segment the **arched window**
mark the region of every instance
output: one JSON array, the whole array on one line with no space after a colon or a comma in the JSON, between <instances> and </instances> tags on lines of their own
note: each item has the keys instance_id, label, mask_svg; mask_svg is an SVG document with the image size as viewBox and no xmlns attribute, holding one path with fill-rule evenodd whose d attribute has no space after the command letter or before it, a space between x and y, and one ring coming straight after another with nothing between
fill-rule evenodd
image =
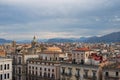
<instances>
[{"instance_id":1,"label":"arched window","mask_svg":"<svg viewBox=\"0 0 120 80\"><path fill-rule=\"evenodd\" d=\"M56 75L52 74L52 78L55 78L55 76Z\"/></svg>"},{"instance_id":2,"label":"arched window","mask_svg":"<svg viewBox=\"0 0 120 80\"><path fill-rule=\"evenodd\" d=\"M45 60L47 60L47 57L45 57Z\"/></svg>"}]
</instances>

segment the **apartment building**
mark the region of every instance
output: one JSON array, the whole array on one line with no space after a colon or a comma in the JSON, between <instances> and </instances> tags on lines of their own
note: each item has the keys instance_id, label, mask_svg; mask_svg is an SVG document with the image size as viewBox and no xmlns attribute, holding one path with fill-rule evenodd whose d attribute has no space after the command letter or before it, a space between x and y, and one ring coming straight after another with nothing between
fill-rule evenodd
<instances>
[{"instance_id":1,"label":"apartment building","mask_svg":"<svg viewBox=\"0 0 120 80\"><path fill-rule=\"evenodd\" d=\"M58 61L54 61L42 60L39 58L35 59L28 59L27 64L28 62L28 71L27 75L28 73L27 77L28 75L28 80L59 80L60 78L60 62Z\"/></svg>"},{"instance_id":2,"label":"apartment building","mask_svg":"<svg viewBox=\"0 0 120 80\"><path fill-rule=\"evenodd\" d=\"M28 79L31 80L40 80L38 79L45 80L59 80L60 78L60 60L59 62L60 58L59 57L63 54L61 49L57 47L53 46L55 47L48 47L45 51L40 53L39 58L33 59L29 59L27 60L28 64L27 68L28 66Z\"/></svg>"},{"instance_id":3,"label":"apartment building","mask_svg":"<svg viewBox=\"0 0 120 80\"><path fill-rule=\"evenodd\" d=\"M12 59L5 58L1 58L0 56L0 80L12 80Z\"/></svg>"},{"instance_id":4,"label":"apartment building","mask_svg":"<svg viewBox=\"0 0 120 80\"><path fill-rule=\"evenodd\" d=\"M111 64L106 65L103 67L102 74L102 80L120 80L120 63L113 63Z\"/></svg>"},{"instance_id":5,"label":"apartment building","mask_svg":"<svg viewBox=\"0 0 120 80\"><path fill-rule=\"evenodd\" d=\"M60 74L61 76L61 80L101 80L101 72L100 74L101 70L100 67L96 65L87 65L83 64L85 65L76 64L66 63L62 63L60 68L61 72Z\"/></svg>"},{"instance_id":6,"label":"apartment building","mask_svg":"<svg viewBox=\"0 0 120 80\"><path fill-rule=\"evenodd\" d=\"M91 54L91 50L88 48L78 48L72 51L72 61L73 59L72 63L83 64L84 64L90 55Z\"/></svg>"}]
</instances>

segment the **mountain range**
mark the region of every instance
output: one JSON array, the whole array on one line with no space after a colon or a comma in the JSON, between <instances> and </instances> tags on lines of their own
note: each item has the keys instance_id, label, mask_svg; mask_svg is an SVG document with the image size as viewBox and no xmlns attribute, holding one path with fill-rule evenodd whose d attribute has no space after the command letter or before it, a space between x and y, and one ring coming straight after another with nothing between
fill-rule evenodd
<instances>
[{"instance_id":1,"label":"mountain range","mask_svg":"<svg viewBox=\"0 0 120 80\"><path fill-rule=\"evenodd\" d=\"M8 40L1 38L0 39L0 44L8 43L12 42L12 40Z\"/></svg>"},{"instance_id":2,"label":"mountain range","mask_svg":"<svg viewBox=\"0 0 120 80\"><path fill-rule=\"evenodd\" d=\"M59 42L63 43L61 42L87 42L91 43L104 42L120 42L120 32L114 32L100 37L95 36L87 38L88 37L74 38L58 38L44 39L39 39L38 42L46 42L50 43ZM1 38L0 39L0 44L8 43L12 42L12 40L8 40ZM24 40L20 41L16 41L19 43L29 43L32 41L30 40Z\"/></svg>"},{"instance_id":3,"label":"mountain range","mask_svg":"<svg viewBox=\"0 0 120 80\"><path fill-rule=\"evenodd\" d=\"M88 37L75 38L77 39L73 38L68 38L70 39L66 38L68 39L64 38L53 38L48 40L47 42L88 42L92 43L103 42L120 42L120 32L113 32L115 33L111 33L100 37L95 36L87 38Z\"/></svg>"}]
</instances>

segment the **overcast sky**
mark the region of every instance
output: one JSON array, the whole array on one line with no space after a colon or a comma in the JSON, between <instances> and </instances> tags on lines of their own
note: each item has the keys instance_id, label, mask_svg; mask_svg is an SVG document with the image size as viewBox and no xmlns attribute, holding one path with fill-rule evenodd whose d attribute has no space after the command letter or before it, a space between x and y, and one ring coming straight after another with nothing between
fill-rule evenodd
<instances>
[{"instance_id":1,"label":"overcast sky","mask_svg":"<svg viewBox=\"0 0 120 80\"><path fill-rule=\"evenodd\" d=\"M111 33L112 32L116 32L120 31L120 0L0 0L0 38L10 39L15 40L19 40L32 39L35 34L38 37L36 38L42 39L59 37L66 38L75 38L84 37L95 36L99 36Z\"/></svg>"}]
</instances>

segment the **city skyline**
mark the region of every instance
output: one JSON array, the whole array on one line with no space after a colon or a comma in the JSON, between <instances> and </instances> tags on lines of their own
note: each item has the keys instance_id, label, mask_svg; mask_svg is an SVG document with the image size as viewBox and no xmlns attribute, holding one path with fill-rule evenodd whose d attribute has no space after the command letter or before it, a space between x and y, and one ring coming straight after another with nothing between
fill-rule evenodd
<instances>
[{"instance_id":1,"label":"city skyline","mask_svg":"<svg viewBox=\"0 0 120 80\"><path fill-rule=\"evenodd\" d=\"M58 37L67 38L78 38L83 36L87 37L92 36L100 36L114 32L116 32L120 31L120 27L119 29L120 23L120 11L119 9L120 5L120 1L118 0L79 0L81 1L75 0L35 0L9 0L1 0L0 3L0 37L3 38L15 40L23 39L23 40L27 39L31 39L35 34L39 39L45 39Z\"/></svg>"}]
</instances>

